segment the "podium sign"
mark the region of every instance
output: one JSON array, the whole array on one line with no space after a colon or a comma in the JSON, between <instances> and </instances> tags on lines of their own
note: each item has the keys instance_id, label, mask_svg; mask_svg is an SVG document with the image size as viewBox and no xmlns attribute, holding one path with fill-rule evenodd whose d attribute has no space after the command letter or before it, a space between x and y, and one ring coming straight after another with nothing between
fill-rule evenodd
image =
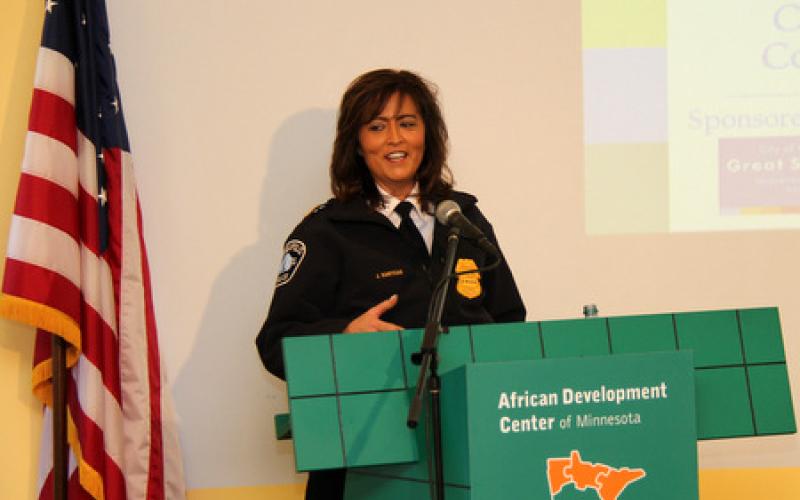
<instances>
[{"instance_id":1,"label":"podium sign","mask_svg":"<svg viewBox=\"0 0 800 500\"><path fill-rule=\"evenodd\" d=\"M593 357L532 362L491 363L467 365L447 375L443 381L443 406L447 422L454 422L445 448L458 448L459 435L467 437L466 453L468 460L459 477L445 480L468 480L472 499L544 499L598 498L602 500L629 499L697 499L697 464L692 357L684 352ZM597 496L584 494L591 489Z\"/></svg>"},{"instance_id":2,"label":"podium sign","mask_svg":"<svg viewBox=\"0 0 800 500\"><path fill-rule=\"evenodd\" d=\"M443 376L442 394L445 477L448 498L477 500L510 499L579 499L618 500L698 499L694 385L691 353L679 352L465 365ZM403 499L412 493L426 498L428 486L402 473L404 468L380 467L372 471L380 475L372 476L368 468L349 473L346 499ZM393 478L392 469L402 474Z\"/></svg>"}]
</instances>

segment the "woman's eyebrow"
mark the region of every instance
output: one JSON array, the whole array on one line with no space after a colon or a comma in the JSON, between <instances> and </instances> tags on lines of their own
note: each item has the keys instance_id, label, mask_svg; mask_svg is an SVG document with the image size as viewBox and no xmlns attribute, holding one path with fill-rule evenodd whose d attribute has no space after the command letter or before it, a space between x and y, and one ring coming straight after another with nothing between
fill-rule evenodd
<instances>
[{"instance_id":1,"label":"woman's eyebrow","mask_svg":"<svg viewBox=\"0 0 800 500\"><path fill-rule=\"evenodd\" d=\"M388 121L394 119L394 120L406 118L418 118L418 115L414 113L406 113L402 114L389 116L380 115L373 118L372 121L377 120L384 121Z\"/></svg>"}]
</instances>

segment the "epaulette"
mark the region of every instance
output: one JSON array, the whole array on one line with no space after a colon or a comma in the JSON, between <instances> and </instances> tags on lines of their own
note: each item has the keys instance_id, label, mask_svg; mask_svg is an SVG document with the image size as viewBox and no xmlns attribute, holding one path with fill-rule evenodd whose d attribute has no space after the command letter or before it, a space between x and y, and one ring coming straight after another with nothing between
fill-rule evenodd
<instances>
[{"instance_id":1,"label":"epaulette","mask_svg":"<svg viewBox=\"0 0 800 500\"><path fill-rule=\"evenodd\" d=\"M324 210L332 204L333 199L329 200L312 208L304 217L303 220L305 220L315 215Z\"/></svg>"}]
</instances>

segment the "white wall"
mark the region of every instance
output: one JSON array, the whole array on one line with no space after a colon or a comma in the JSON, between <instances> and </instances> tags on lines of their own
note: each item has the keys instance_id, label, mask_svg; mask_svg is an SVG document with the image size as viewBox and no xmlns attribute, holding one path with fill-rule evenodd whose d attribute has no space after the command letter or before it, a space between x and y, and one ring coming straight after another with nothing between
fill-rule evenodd
<instances>
[{"instance_id":1,"label":"white wall","mask_svg":"<svg viewBox=\"0 0 800 500\"><path fill-rule=\"evenodd\" d=\"M284 237L308 210L328 197L327 165L338 99L350 79L377 66L415 69L438 84L452 139L451 163L459 188L475 193L493 223L529 308L529 320L576 317L583 303L595 302L605 315L771 305L780 306L793 387L800 387L796 361L800 352L800 301L797 297L799 232L774 232L585 236L580 73L580 6L577 0L401 2L251 1L109 1L109 10L124 106L139 181L163 356L180 417L188 486L194 488L295 482L291 445L273 441L272 414L287 409L283 384L262 369L253 342L267 309ZM702 443L700 466L800 466L800 440L794 436Z\"/></svg>"}]
</instances>

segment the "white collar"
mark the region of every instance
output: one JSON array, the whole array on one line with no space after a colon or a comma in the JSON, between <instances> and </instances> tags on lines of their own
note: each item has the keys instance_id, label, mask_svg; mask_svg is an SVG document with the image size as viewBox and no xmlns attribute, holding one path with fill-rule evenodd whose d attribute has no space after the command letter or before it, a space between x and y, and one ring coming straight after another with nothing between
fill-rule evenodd
<instances>
[{"instance_id":1,"label":"white collar","mask_svg":"<svg viewBox=\"0 0 800 500\"><path fill-rule=\"evenodd\" d=\"M410 218L417 227L422 237L429 252L431 252L435 222L432 214L422 210L420 203L419 190L418 184L416 184L405 200L401 200L387 192L376 184L383 203L376 207L376 211L386 217L395 227L399 227L402 221L402 217L394 210L401 201L409 201L413 207L409 214Z\"/></svg>"},{"instance_id":2,"label":"white collar","mask_svg":"<svg viewBox=\"0 0 800 500\"><path fill-rule=\"evenodd\" d=\"M389 193L379 185L375 183L382 200L382 202L376 209L378 212L391 219L391 215L398 204L403 201L409 201L412 205L415 212L418 218L422 218L425 213L422 209L420 202L418 182L416 183L407 197L403 200L400 199Z\"/></svg>"}]
</instances>

